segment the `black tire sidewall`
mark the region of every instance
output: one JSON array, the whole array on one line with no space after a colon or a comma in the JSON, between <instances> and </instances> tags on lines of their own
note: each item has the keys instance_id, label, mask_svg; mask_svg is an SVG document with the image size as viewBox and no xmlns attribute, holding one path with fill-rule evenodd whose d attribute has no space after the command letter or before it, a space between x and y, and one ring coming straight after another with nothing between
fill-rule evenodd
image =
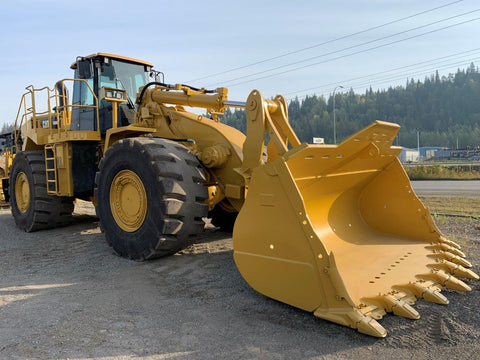
<instances>
[{"instance_id":1,"label":"black tire sidewall","mask_svg":"<svg viewBox=\"0 0 480 360\"><path fill-rule=\"evenodd\" d=\"M35 190L33 173L27 158L24 153L20 153L15 156L12 165L9 180L9 191L11 210L13 216L18 227L23 230L30 231L29 226L33 225L34 211L34 202L35 196L34 192ZM27 210L24 214L19 210L15 193L16 189L16 180L20 172L25 173L29 184L30 196L30 202Z\"/></svg>"},{"instance_id":2,"label":"black tire sidewall","mask_svg":"<svg viewBox=\"0 0 480 360\"><path fill-rule=\"evenodd\" d=\"M127 142L123 142L113 145L118 148L106 157L101 172L97 186L98 190L97 195L97 212L100 218L101 224L108 241L119 255L126 257L141 257L141 254L146 254L153 245L147 242L139 242L137 238L149 239L153 242L157 242L160 235L158 232L156 224L162 218L161 213L161 209L156 199L160 198L159 190L155 173L149 165L150 162L146 153L142 153L139 148L129 146ZM144 185L147 199L147 210L144 222L139 229L133 232L128 232L120 228L117 224L112 214L110 200L110 191L113 180L118 173L123 170L129 170L135 173L140 179ZM115 247L119 239L123 243L123 247ZM108 239L112 237L116 237L115 242ZM127 249L127 253L123 252Z\"/></svg>"}]
</instances>

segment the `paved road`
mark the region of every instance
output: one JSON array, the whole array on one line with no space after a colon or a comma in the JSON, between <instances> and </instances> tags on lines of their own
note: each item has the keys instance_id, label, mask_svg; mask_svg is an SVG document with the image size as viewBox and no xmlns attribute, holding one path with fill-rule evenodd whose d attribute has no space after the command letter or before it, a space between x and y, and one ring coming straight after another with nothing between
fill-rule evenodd
<instances>
[{"instance_id":1,"label":"paved road","mask_svg":"<svg viewBox=\"0 0 480 360\"><path fill-rule=\"evenodd\" d=\"M465 197L480 198L480 181L477 180L473 181L432 181L429 180L425 181L411 181L412 185L417 195L422 196L452 196Z\"/></svg>"}]
</instances>

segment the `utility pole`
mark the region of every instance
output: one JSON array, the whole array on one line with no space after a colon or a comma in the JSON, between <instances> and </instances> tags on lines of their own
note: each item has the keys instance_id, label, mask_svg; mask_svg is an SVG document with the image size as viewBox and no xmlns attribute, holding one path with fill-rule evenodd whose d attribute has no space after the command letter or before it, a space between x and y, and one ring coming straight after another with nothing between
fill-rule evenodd
<instances>
[{"instance_id":1,"label":"utility pole","mask_svg":"<svg viewBox=\"0 0 480 360\"><path fill-rule=\"evenodd\" d=\"M420 149L419 134L419 130L417 130L417 145L418 157L418 161L420 161Z\"/></svg>"}]
</instances>

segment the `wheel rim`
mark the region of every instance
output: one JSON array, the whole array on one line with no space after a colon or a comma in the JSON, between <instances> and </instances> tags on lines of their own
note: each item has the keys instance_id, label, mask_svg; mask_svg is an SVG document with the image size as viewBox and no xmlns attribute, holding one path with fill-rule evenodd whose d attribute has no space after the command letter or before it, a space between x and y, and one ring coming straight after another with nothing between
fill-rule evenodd
<instances>
[{"instance_id":1,"label":"wheel rim","mask_svg":"<svg viewBox=\"0 0 480 360\"><path fill-rule=\"evenodd\" d=\"M17 206L19 210L23 214L27 212L30 204L30 189L28 180L27 176L24 172L20 172L16 177L15 186L15 198Z\"/></svg>"},{"instance_id":2,"label":"wheel rim","mask_svg":"<svg viewBox=\"0 0 480 360\"><path fill-rule=\"evenodd\" d=\"M147 211L147 197L144 185L136 173L130 170L121 170L115 177L112 182L110 190L110 205L112 214L115 221L120 228L127 232L133 232L138 230L142 225L145 219Z\"/></svg>"}]
</instances>

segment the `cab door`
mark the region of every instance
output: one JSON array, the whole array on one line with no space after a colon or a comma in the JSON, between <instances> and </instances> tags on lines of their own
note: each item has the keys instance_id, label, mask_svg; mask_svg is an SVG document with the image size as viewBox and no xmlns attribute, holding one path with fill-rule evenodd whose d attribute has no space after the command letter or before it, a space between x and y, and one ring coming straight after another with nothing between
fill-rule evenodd
<instances>
[{"instance_id":1,"label":"cab door","mask_svg":"<svg viewBox=\"0 0 480 360\"><path fill-rule=\"evenodd\" d=\"M70 130L80 130L95 131L97 130L97 126L95 106L95 100L91 91L85 82L81 81L75 81L73 87L71 123ZM85 79L92 90L95 89L94 82L94 78ZM74 74L76 79L80 78L77 69Z\"/></svg>"}]
</instances>

